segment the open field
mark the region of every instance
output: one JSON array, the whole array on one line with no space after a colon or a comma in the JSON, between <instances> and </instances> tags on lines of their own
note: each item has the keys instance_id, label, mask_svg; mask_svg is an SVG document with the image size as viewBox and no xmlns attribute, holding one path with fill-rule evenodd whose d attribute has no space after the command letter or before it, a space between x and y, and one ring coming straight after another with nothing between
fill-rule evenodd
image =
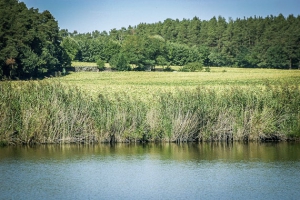
<instances>
[{"instance_id":1,"label":"open field","mask_svg":"<svg viewBox=\"0 0 300 200\"><path fill-rule=\"evenodd\" d=\"M112 72L105 72L93 73L87 72L73 73L60 79L66 82L75 83L84 86L85 84L104 85L131 85L136 86L140 85L157 86L176 86L180 87L191 86L197 86L236 85L255 85L264 84L267 80L272 84L276 84L280 81L286 81L297 84L300 83L300 70L285 70L263 69L252 69L230 68L211 68L211 72Z\"/></svg>"},{"instance_id":2,"label":"open field","mask_svg":"<svg viewBox=\"0 0 300 200\"><path fill-rule=\"evenodd\" d=\"M182 72L88 72L72 73L67 76L36 81L17 81L0 83L0 144L33 143L110 142L163 141L179 142L194 141L231 141L235 140L254 141L298 139L300 135L300 71L296 70L242 69L234 68L212 68L210 72L196 72L192 73Z\"/></svg>"},{"instance_id":3,"label":"open field","mask_svg":"<svg viewBox=\"0 0 300 200\"><path fill-rule=\"evenodd\" d=\"M88 66L97 66L97 64L93 62L80 62L72 61L71 67L72 65L72 67L85 66L83 67Z\"/></svg>"},{"instance_id":4,"label":"open field","mask_svg":"<svg viewBox=\"0 0 300 200\"><path fill-rule=\"evenodd\" d=\"M112 72L104 72L94 73L88 72L72 73L64 77L59 78L62 82L73 86L77 86L92 94L118 92L125 92L133 95L135 94L139 94L143 95L155 93L159 90L168 92L175 91L179 89L190 90L199 87L213 87L222 90L232 86L239 87L243 87L264 86L265 84L276 85L284 83L289 84L300 85L300 70L285 70L263 69L222 68L218 67L213 67L210 72Z\"/></svg>"},{"instance_id":5,"label":"open field","mask_svg":"<svg viewBox=\"0 0 300 200\"><path fill-rule=\"evenodd\" d=\"M72 61L71 66L74 67L95 67L98 65L94 62L80 62ZM108 63L105 63L105 67L110 67Z\"/></svg>"}]
</instances>

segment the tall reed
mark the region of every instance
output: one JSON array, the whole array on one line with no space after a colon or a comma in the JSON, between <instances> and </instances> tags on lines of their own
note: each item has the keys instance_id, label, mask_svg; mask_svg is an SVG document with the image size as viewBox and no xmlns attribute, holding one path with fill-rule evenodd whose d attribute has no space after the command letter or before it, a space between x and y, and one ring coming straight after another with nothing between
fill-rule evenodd
<instances>
[{"instance_id":1,"label":"tall reed","mask_svg":"<svg viewBox=\"0 0 300 200\"><path fill-rule=\"evenodd\" d=\"M86 92L74 87L65 85L57 81L22 81L18 82L0 82L0 142L5 143L64 143L119 142L156 141L186 142L191 141L220 141L243 140L282 140L300 138L300 91L299 86L295 85L280 84L275 87L267 84L262 87L255 86L243 87L234 86L221 89L208 87L200 87L196 89L179 89L175 92L157 91L156 95L146 101L124 92L114 94L108 97L100 92L97 96L91 96Z\"/></svg>"}]
</instances>

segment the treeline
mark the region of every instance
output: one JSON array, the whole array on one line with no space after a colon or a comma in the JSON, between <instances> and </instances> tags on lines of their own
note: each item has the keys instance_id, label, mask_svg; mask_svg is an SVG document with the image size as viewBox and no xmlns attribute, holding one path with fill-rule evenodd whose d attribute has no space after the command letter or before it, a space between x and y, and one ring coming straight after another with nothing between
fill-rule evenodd
<instances>
[{"instance_id":1,"label":"treeline","mask_svg":"<svg viewBox=\"0 0 300 200\"><path fill-rule=\"evenodd\" d=\"M254 17L232 20L226 20L222 17L214 17L208 21L197 18L178 20L167 19L163 22L148 24L142 23L133 27L117 29L112 29L109 33L96 31L89 33L70 33L65 29L59 29L57 22L49 11L40 12L33 8L28 9L24 3L16 0L0 0L0 78L25 78L42 76L59 71L63 71L64 67L70 66L71 60L99 63L100 67L104 67L104 62L109 62L112 67L118 70L144 70L149 67L153 68L158 65L167 67L172 65L183 66L189 66L188 70L192 71L200 69L204 66L228 66L245 67L274 68L285 69L300 68L300 16L296 17L292 15L285 17L283 15L263 17ZM193 63L190 67L187 63Z\"/></svg>"},{"instance_id":2,"label":"treeline","mask_svg":"<svg viewBox=\"0 0 300 200\"><path fill-rule=\"evenodd\" d=\"M165 21L151 24L142 23L134 27L122 28L120 30L112 29L109 33L96 31L89 33L80 34L75 31L71 33L66 30L61 30L61 35L63 39L62 45L73 60L94 62L100 59L106 62L113 60L115 65L115 60L121 59L125 60L128 64L134 64L138 67L161 65L178 65L182 66L192 62L196 62L200 63L204 66L228 66L260 68L274 68L285 69L300 68L300 16L296 17L292 15L285 17L281 14L277 16L255 17L231 19L227 20L220 16L218 18L214 17L208 21L197 18L178 20L166 19Z\"/></svg>"},{"instance_id":3,"label":"treeline","mask_svg":"<svg viewBox=\"0 0 300 200\"><path fill-rule=\"evenodd\" d=\"M24 3L16 0L0 0L0 78L23 78L36 77L57 71L61 71L64 66L70 65L70 59L63 48L61 47L60 43L62 39L59 34L59 28L57 22L49 11L45 11L41 13L36 9L28 9Z\"/></svg>"}]
</instances>

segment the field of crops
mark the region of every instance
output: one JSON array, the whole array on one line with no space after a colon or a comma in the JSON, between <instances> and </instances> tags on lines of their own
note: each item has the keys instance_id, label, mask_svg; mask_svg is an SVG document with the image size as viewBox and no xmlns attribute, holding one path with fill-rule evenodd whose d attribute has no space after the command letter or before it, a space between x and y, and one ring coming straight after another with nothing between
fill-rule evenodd
<instances>
[{"instance_id":1,"label":"field of crops","mask_svg":"<svg viewBox=\"0 0 300 200\"><path fill-rule=\"evenodd\" d=\"M213 67L210 72L139 72L101 72L97 73L89 72L72 73L64 77L59 78L62 82L73 86L77 86L93 94L104 93L125 92L131 95L148 96L163 91L172 92L183 89L184 90L190 90L199 87L212 87L224 90L229 87L250 87L259 86L261 87L267 84L275 85L286 84L300 85L300 70L285 70L263 69L223 68Z\"/></svg>"}]
</instances>

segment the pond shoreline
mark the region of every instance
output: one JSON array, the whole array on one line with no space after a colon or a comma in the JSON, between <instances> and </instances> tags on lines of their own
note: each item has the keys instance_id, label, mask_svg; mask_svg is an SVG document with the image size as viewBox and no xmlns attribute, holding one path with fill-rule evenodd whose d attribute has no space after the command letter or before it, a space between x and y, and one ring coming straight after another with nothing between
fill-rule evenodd
<instances>
[{"instance_id":1,"label":"pond shoreline","mask_svg":"<svg viewBox=\"0 0 300 200\"><path fill-rule=\"evenodd\" d=\"M300 138L287 138L283 140L278 139L276 140L267 139L257 140L229 140L231 141L225 140L205 140L203 141L199 140L181 141L153 140L135 140L115 141L101 140L103 141L93 140L87 140L83 138L80 139L76 138L71 138L71 139L63 141L61 140L56 141L58 142L40 142L36 141L33 139L29 141L20 141L12 139L8 141L0 141L0 147L11 146L29 146L52 145L94 145L109 144L113 145L118 144L168 144L190 144L213 143L226 143L224 144L242 143L246 144L249 143L285 143L285 142L289 143L300 142Z\"/></svg>"}]
</instances>

